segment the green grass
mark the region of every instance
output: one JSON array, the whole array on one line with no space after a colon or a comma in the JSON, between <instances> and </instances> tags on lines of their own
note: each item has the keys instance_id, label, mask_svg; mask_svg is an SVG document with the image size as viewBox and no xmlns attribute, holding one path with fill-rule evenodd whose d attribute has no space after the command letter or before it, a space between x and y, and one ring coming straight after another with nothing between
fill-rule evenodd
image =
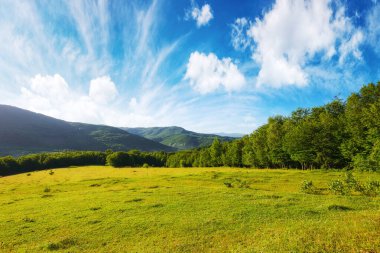
<instances>
[{"instance_id":1,"label":"green grass","mask_svg":"<svg viewBox=\"0 0 380 253\"><path fill-rule=\"evenodd\" d=\"M345 178L340 172L281 170L253 170L228 168L154 169L132 168L118 169L94 166L53 170L54 174L45 171L0 178L0 252L206 252L380 252L380 197L331 195L327 190L330 180ZM312 180L314 185L322 189L319 194L307 194L299 191L303 180ZM354 174L360 180L380 180L380 175L372 173Z\"/></svg>"}]
</instances>

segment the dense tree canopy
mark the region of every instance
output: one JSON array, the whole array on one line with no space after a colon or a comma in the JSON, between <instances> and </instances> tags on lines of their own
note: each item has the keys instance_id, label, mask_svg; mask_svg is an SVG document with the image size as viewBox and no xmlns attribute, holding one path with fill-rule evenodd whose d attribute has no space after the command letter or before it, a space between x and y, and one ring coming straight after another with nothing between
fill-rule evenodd
<instances>
[{"instance_id":1,"label":"dense tree canopy","mask_svg":"<svg viewBox=\"0 0 380 253\"><path fill-rule=\"evenodd\" d=\"M354 168L365 170L380 170L380 81L376 84L369 84L365 86L358 92L348 97L347 101L336 99L326 105L309 109L301 108L294 111L289 117L277 116L269 118L267 123L257 129L250 135L234 141L221 144L215 140L210 148L198 149L188 153L186 162L195 166L238 166L266 168L323 168L327 169ZM171 163L166 165L171 167L175 160L183 154L176 153L169 155Z\"/></svg>"}]
</instances>

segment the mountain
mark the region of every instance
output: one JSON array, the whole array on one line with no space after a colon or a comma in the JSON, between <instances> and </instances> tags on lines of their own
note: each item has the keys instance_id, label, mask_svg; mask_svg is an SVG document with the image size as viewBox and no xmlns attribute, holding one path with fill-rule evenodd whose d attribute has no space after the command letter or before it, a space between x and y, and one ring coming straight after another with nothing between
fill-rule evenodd
<instances>
[{"instance_id":1,"label":"mountain","mask_svg":"<svg viewBox=\"0 0 380 253\"><path fill-rule=\"evenodd\" d=\"M222 141L229 141L235 139L234 137L221 136L213 134L203 134L190 131L180 127L172 126L170 127L162 127L140 128L122 128L122 129L134 134L147 138L168 146L183 150L188 149L211 145L215 137Z\"/></svg>"},{"instance_id":2,"label":"mountain","mask_svg":"<svg viewBox=\"0 0 380 253\"><path fill-rule=\"evenodd\" d=\"M226 137L240 138L244 136L246 134L236 133L227 133L221 132L219 133L213 133L216 135Z\"/></svg>"},{"instance_id":3,"label":"mountain","mask_svg":"<svg viewBox=\"0 0 380 253\"><path fill-rule=\"evenodd\" d=\"M175 151L175 149L154 141L127 132L118 128L107 126L68 122L8 105L0 105L0 156L9 155L20 155L30 153L66 150L102 150L111 149L115 151L137 149L143 151Z\"/></svg>"}]
</instances>

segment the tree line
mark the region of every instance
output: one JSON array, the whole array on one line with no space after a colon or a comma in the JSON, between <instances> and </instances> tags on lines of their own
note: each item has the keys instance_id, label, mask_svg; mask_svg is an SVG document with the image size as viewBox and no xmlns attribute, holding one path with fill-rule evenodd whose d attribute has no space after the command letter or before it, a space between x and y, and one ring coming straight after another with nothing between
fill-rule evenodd
<instances>
[{"instance_id":1,"label":"tree line","mask_svg":"<svg viewBox=\"0 0 380 253\"><path fill-rule=\"evenodd\" d=\"M16 158L11 156L1 157L0 160L0 176L10 175L15 174L34 171L68 167L73 166L104 165L110 165L114 167L140 167L144 165L159 167L164 167L167 155L165 152L141 152L136 150L132 150L127 152L112 152L110 149L105 152L91 151L75 151L57 152L34 154L27 155Z\"/></svg>"},{"instance_id":2,"label":"tree line","mask_svg":"<svg viewBox=\"0 0 380 253\"><path fill-rule=\"evenodd\" d=\"M380 81L376 84L371 83L362 87L358 93L351 94L346 101L335 99L331 102L323 106L307 109L301 108L294 111L289 117L281 116L270 117L266 124L256 129L253 133L235 141L222 143L215 139L211 147L189 151L183 151L169 155L166 164L170 167L191 167L230 166L268 168L293 168L308 169L317 168L330 169L355 168L361 170L380 170Z\"/></svg>"},{"instance_id":3,"label":"tree line","mask_svg":"<svg viewBox=\"0 0 380 253\"><path fill-rule=\"evenodd\" d=\"M302 108L296 110L289 116L275 116L268 119L267 123L257 129L251 134L230 142L221 142L216 138L210 147L196 149L171 153L161 152L142 152L135 150L124 152L113 152L109 150L105 152L87 151L75 151L35 154L15 158L9 156L0 158L0 175L6 175L38 170L75 166L94 165L110 165L114 167L139 167L143 166L160 167L216 167L220 166L270 168L290 168L311 169L315 168L330 169L337 169L380 170L380 81L376 84L371 83L362 87L358 93L351 94L346 101L335 99L331 102L323 106L308 109Z\"/></svg>"}]
</instances>

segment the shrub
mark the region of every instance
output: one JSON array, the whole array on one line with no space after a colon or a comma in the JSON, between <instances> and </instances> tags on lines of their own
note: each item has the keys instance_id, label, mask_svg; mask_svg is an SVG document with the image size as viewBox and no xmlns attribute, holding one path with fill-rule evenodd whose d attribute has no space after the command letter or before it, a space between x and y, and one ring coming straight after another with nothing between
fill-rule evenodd
<instances>
[{"instance_id":1,"label":"shrub","mask_svg":"<svg viewBox=\"0 0 380 253\"><path fill-rule=\"evenodd\" d=\"M329 188L333 193L342 195L346 195L347 193L347 189L344 184L341 180L335 180L330 183Z\"/></svg>"},{"instance_id":2,"label":"shrub","mask_svg":"<svg viewBox=\"0 0 380 253\"><path fill-rule=\"evenodd\" d=\"M248 181L244 180L240 182L239 181L238 188L250 188L250 185Z\"/></svg>"},{"instance_id":3,"label":"shrub","mask_svg":"<svg viewBox=\"0 0 380 253\"><path fill-rule=\"evenodd\" d=\"M142 167L145 168L149 168L149 165L146 163L144 163Z\"/></svg>"},{"instance_id":4,"label":"shrub","mask_svg":"<svg viewBox=\"0 0 380 253\"><path fill-rule=\"evenodd\" d=\"M113 153L108 155L106 159L108 165L110 165L114 167L119 167L132 166L133 164L131 156L126 152L115 152Z\"/></svg>"},{"instance_id":5,"label":"shrub","mask_svg":"<svg viewBox=\"0 0 380 253\"><path fill-rule=\"evenodd\" d=\"M345 181L344 181L347 187L347 190L351 191L352 190L356 190L360 189L360 182L357 181L354 176L352 172L353 171L347 171L345 174Z\"/></svg>"},{"instance_id":6,"label":"shrub","mask_svg":"<svg viewBox=\"0 0 380 253\"><path fill-rule=\"evenodd\" d=\"M314 193L315 189L312 181L306 180L304 180L301 185L301 192L310 193Z\"/></svg>"},{"instance_id":7,"label":"shrub","mask_svg":"<svg viewBox=\"0 0 380 253\"><path fill-rule=\"evenodd\" d=\"M364 195L371 196L377 196L380 192L380 182L378 181L370 181L368 182L362 186L361 191Z\"/></svg>"},{"instance_id":8,"label":"shrub","mask_svg":"<svg viewBox=\"0 0 380 253\"><path fill-rule=\"evenodd\" d=\"M362 155L356 155L353 159L353 166L356 170L363 171L376 171L378 166L378 162L374 160L369 157L366 157Z\"/></svg>"}]
</instances>

